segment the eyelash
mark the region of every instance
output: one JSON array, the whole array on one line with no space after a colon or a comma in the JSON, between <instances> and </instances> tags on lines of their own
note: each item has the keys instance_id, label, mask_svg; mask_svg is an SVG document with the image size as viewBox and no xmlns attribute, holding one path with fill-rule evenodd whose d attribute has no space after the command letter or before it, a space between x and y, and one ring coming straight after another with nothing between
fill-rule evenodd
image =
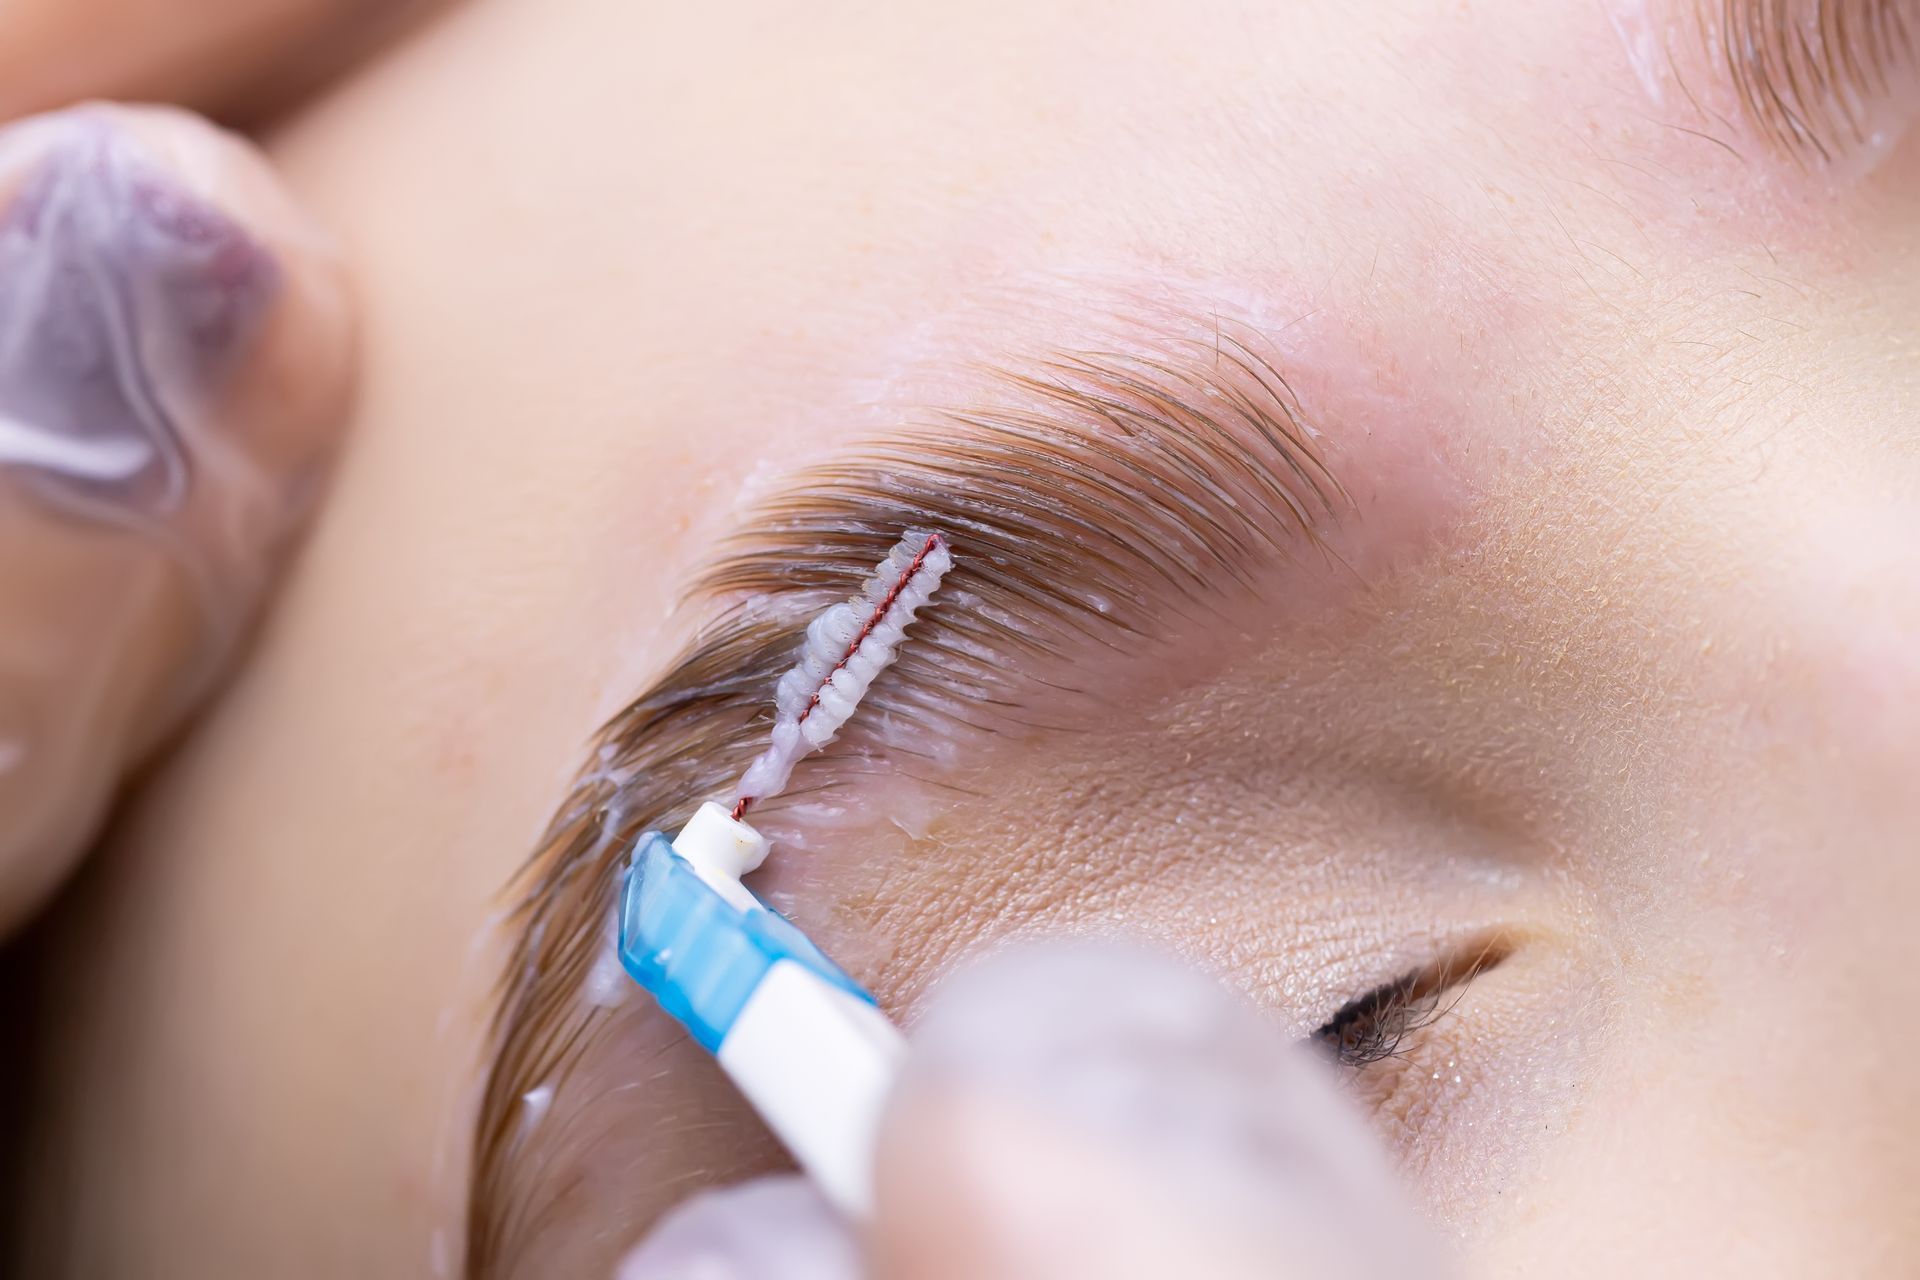
<instances>
[{"instance_id":1,"label":"eyelash","mask_svg":"<svg viewBox=\"0 0 1920 1280\"><path fill-rule=\"evenodd\" d=\"M1402 1055L1402 1049L1409 1039L1453 1011L1474 979L1506 958L1511 948L1497 939L1401 976L1347 1003L1310 1037L1343 1068L1357 1069Z\"/></svg>"}]
</instances>

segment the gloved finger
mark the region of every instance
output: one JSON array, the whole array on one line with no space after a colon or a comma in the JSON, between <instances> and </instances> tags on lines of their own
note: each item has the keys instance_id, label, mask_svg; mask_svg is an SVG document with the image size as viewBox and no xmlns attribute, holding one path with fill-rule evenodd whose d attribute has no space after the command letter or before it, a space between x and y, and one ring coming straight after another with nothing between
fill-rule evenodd
<instances>
[{"instance_id":1,"label":"gloved finger","mask_svg":"<svg viewBox=\"0 0 1920 1280\"><path fill-rule=\"evenodd\" d=\"M10 0L0 7L0 120L96 98L161 101L229 115L276 97L290 77L308 79L317 68L336 69L392 34L402 22L438 5L431 0L403 0L371 5L357 0L195 0L187 4L156 4L148 0Z\"/></svg>"},{"instance_id":2,"label":"gloved finger","mask_svg":"<svg viewBox=\"0 0 1920 1280\"><path fill-rule=\"evenodd\" d=\"M855 1233L810 1183L796 1174L762 1178L695 1196L661 1220L645 1242L621 1262L615 1280L858 1280L865 1274Z\"/></svg>"},{"instance_id":3,"label":"gloved finger","mask_svg":"<svg viewBox=\"0 0 1920 1280\"><path fill-rule=\"evenodd\" d=\"M117 779L204 694L235 644L313 497L344 408L351 362L351 316L341 263L245 144L180 111L95 106L24 121L0 130L0 931L15 923L51 888L94 830Z\"/></svg>"},{"instance_id":4,"label":"gloved finger","mask_svg":"<svg viewBox=\"0 0 1920 1280\"><path fill-rule=\"evenodd\" d=\"M883 1125L870 1241L871 1275L914 1280L1204 1276L1225 1280L1299 1276L1420 1277L1443 1269L1390 1174L1382 1150L1316 1060L1227 990L1166 957L1106 944L1057 944L1000 956L953 979L921 1024Z\"/></svg>"},{"instance_id":5,"label":"gloved finger","mask_svg":"<svg viewBox=\"0 0 1920 1280\"><path fill-rule=\"evenodd\" d=\"M841 1219L812 1186L793 1176L700 1195L668 1217L617 1272L618 1280L975 1280L1078 1280L1082 1276L1285 1280L1288 1276L1432 1277L1442 1273L1441 1255L1406 1204L1375 1142L1317 1062L1227 991L1167 957L1104 944L1053 944L999 956L947 983L919 1028L882 1128L874 1220L857 1229Z\"/></svg>"}]
</instances>

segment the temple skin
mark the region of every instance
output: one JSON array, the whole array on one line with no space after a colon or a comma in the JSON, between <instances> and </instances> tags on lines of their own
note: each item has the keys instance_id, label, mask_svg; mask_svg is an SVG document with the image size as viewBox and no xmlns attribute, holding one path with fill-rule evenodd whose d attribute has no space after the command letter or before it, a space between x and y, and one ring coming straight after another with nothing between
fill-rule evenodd
<instances>
[{"instance_id":1,"label":"temple skin","mask_svg":"<svg viewBox=\"0 0 1920 1280\"><path fill-rule=\"evenodd\" d=\"M975 389L979 363L1080 346L1116 322L1217 310L1274 343L1365 518L1353 535L1361 581L1317 580L1201 683L1032 758L1015 743L965 766L978 798L901 828L880 797L813 862L776 865L770 888L903 1014L969 950L1021 932L1128 930L1177 944L1301 1029L1449 938L1503 926L1528 941L1482 980L1376 1112L1416 1191L1477 1272L1896 1274L1912 1269L1913 1101L1886 1067L1910 1056L1913 998L1915 667L1915 503L1920 154L1909 138L1844 182L1649 96L1605 11L1524 3L1090 8L986 5L940 13L720 13L495 0L460 11L288 128L277 156L348 237L367 295L369 380L332 501L238 685L157 776L47 940L45 1100L33 1138L47 1172L29 1256L49 1272L408 1274L459 1266L469 1129L499 957L501 895L584 761L582 743L677 653L695 619L670 611L682 586L778 475ZM636 1132L529 1234L526 1274L601 1274L679 1194L769 1159L761 1138L687 1048L639 1026L583 1123Z\"/></svg>"}]
</instances>

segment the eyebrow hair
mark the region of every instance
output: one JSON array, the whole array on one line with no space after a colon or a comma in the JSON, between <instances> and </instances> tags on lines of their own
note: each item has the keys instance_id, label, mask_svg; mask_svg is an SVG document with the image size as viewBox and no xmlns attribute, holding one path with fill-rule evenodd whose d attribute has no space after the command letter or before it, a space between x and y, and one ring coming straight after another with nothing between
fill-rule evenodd
<instances>
[{"instance_id":1,"label":"eyebrow hair","mask_svg":"<svg viewBox=\"0 0 1920 1280\"><path fill-rule=\"evenodd\" d=\"M791 663L808 619L823 606L853 594L905 527L936 529L951 542L955 564L894 664L878 678L853 726L796 772L795 791L826 766L914 756L910 735L997 735L1057 726L1039 710L1100 697L1082 661L1091 652L1121 663L1148 661L1185 626L1202 625L1258 590L1258 573L1312 550L1350 503L1316 450L1296 397L1252 333L1226 332L1215 319L1137 348L1057 353L1023 365L976 371L982 403L937 411L801 470L759 503L687 589L688 604L717 614L659 678L598 731L582 773L508 892L510 945L492 1026L492 1053L474 1131L465 1257L469 1276L505 1274L556 1215L564 1192L535 1175L520 1122L521 1097L541 1085L560 1087L620 1014L585 1003L582 989L603 953L627 849L644 829L672 829L740 773L769 730L773 683Z\"/></svg>"},{"instance_id":2,"label":"eyebrow hair","mask_svg":"<svg viewBox=\"0 0 1920 1280\"><path fill-rule=\"evenodd\" d=\"M1787 155L1828 162L1847 147L1866 145L1870 103L1892 90L1892 77L1915 61L1912 0L1704 0L1698 13L1707 47L1715 52L1743 110L1769 145Z\"/></svg>"}]
</instances>

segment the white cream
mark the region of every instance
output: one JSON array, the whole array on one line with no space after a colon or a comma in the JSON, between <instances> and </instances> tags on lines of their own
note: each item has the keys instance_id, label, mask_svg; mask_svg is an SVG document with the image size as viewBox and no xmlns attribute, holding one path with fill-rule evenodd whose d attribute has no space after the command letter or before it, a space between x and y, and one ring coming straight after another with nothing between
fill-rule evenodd
<instances>
[{"instance_id":1,"label":"white cream","mask_svg":"<svg viewBox=\"0 0 1920 1280\"><path fill-rule=\"evenodd\" d=\"M783 791L797 762L835 737L880 673L889 666L918 610L926 605L952 563L951 551L937 533L909 530L867 580L860 595L826 609L809 624L795 666L782 677L774 691L777 715L768 749L749 766L738 787L737 799L743 803L771 798Z\"/></svg>"}]
</instances>

